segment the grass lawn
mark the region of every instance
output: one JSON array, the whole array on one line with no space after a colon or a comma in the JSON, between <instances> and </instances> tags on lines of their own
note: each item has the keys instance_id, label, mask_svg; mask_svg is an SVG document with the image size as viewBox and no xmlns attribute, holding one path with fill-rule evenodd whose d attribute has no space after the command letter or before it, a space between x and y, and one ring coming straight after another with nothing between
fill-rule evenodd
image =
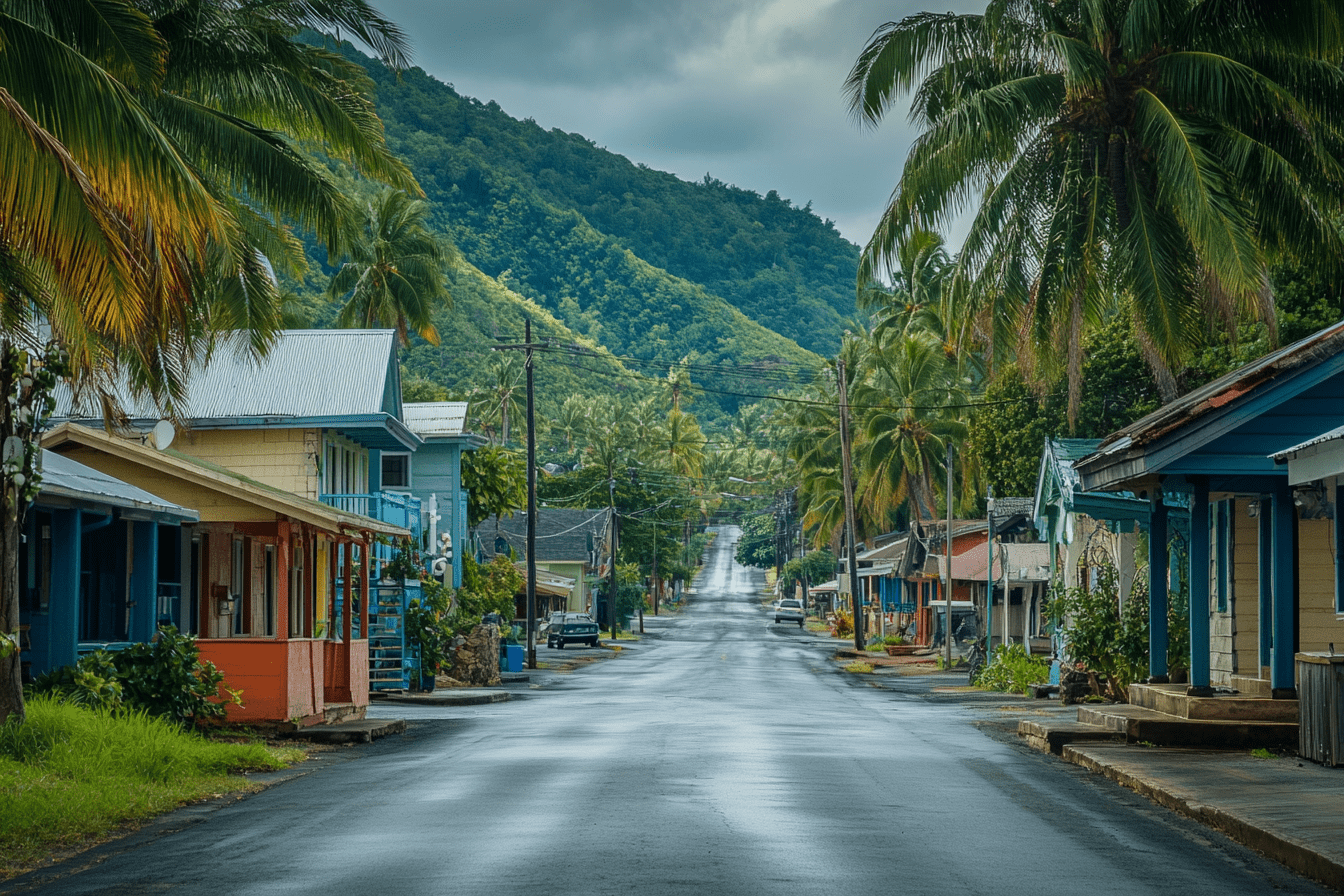
<instances>
[{"instance_id":1,"label":"grass lawn","mask_svg":"<svg viewBox=\"0 0 1344 896\"><path fill-rule=\"evenodd\" d=\"M28 702L26 723L0 726L0 881L38 865L53 854L88 846L121 828L194 801L254 788L238 774L246 771L280 769L303 758L299 749L272 749L261 743L221 743L146 714L96 712L43 697Z\"/></svg>"}]
</instances>

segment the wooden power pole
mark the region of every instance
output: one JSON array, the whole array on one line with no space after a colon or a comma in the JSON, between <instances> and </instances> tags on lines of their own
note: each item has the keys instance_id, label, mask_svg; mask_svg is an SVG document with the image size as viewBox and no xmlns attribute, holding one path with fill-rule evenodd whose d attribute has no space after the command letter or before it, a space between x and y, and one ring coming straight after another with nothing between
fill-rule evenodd
<instances>
[{"instance_id":1,"label":"wooden power pole","mask_svg":"<svg viewBox=\"0 0 1344 896\"><path fill-rule=\"evenodd\" d=\"M859 591L857 568L856 532L849 432L846 376L844 360L840 359L837 364L839 399L839 422L842 456L842 475L847 547L847 561L853 616L854 639L856 650L862 651L866 647L864 633L864 612Z\"/></svg>"}]
</instances>

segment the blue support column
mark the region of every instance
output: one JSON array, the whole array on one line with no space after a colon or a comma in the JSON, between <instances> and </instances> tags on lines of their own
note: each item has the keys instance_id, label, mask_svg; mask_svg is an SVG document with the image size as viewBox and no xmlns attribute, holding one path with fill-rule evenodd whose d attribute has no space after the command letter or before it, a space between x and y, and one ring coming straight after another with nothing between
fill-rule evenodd
<instances>
[{"instance_id":1,"label":"blue support column","mask_svg":"<svg viewBox=\"0 0 1344 896\"><path fill-rule=\"evenodd\" d=\"M1168 681L1168 626L1167 622L1169 573L1168 568L1168 511L1159 486L1152 499L1149 533L1149 619L1150 679L1155 682L1164 683Z\"/></svg>"},{"instance_id":2,"label":"blue support column","mask_svg":"<svg viewBox=\"0 0 1344 896\"><path fill-rule=\"evenodd\" d=\"M1297 593L1296 542L1296 514L1291 488L1285 483L1276 489L1273 496L1273 561L1272 565L1273 587L1272 615L1273 641L1271 652L1271 689L1273 697L1291 699L1296 697L1294 669L1295 633Z\"/></svg>"},{"instance_id":3,"label":"blue support column","mask_svg":"<svg viewBox=\"0 0 1344 896\"><path fill-rule=\"evenodd\" d=\"M1273 639L1273 506L1270 495L1261 495L1258 507L1258 561L1259 599L1258 608L1259 644L1257 677L1266 677L1271 663L1271 654Z\"/></svg>"},{"instance_id":4,"label":"blue support column","mask_svg":"<svg viewBox=\"0 0 1344 896\"><path fill-rule=\"evenodd\" d=\"M139 642L150 641L156 630L158 555L158 527L153 522L137 521L130 526L134 542L132 550L133 567L129 582L130 622L128 629L128 640Z\"/></svg>"},{"instance_id":5,"label":"blue support column","mask_svg":"<svg viewBox=\"0 0 1344 896\"><path fill-rule=\"evenodd\" d=\"M78 509L56 511L52 512L52 566L51 571L49 651L44 668L33 667L34 674L75 663L78 659L77 650L80 612L80 582L82 531L82 512Z\"/></svg>"},{"instance_id":6,"label":"blue support column","mask_svg":"<svg viewBox=\"0 0 1344 896\"><path fill-rule=\"evenodd\" d=\"M1210 514L1209 487L1206 479L1195 479L1192 499L1188 566L1189 600L1190 681L1188 692L1191 696L1211 696L1210 679Z\"/></svg>"}]
</instances>

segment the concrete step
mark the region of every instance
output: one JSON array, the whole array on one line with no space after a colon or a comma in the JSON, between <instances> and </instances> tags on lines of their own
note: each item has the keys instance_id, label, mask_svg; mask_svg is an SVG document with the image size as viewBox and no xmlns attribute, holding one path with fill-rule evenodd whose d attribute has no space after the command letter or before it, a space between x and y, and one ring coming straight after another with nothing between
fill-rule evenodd
<instances>
[{"instance_id":1,"label":"concrete step","mask_svg":"<svg viewBox=\"0 0 1344 896\"><path fill-rule=\"evenodd\" d=\"M322 717L316 724L337 724L348 721L359 721L364 719L367 709L366 705L357 706L352 703L326 703Z\"/></svg>"},{"instance_id":2,"label":"concrete step","mask_svg":"<svg viewBox=\"0 0 1344 896\"><path fill-rule=\"evenodd\" d=\"M1129 704L1079 706L1078 721L1121 735L1130 743L1147 743L1166 746L1194 746L1221 749L1281 748L1296 746L1298 737L1297 722L1265 721L1245 721L1218 719L1188 719Z\"/></svg>"},{"instance_id":3,"label":"concrete step","mask_svg":"<svg viewBox=\"0 0 1344 896\"><path fill-rule=\"evenodd\" d=\"M1243 696L1267 698L1271 697L1271 683L1268 678L1232 675L1230 679L1230 686Z\"/></svg>"},{"instance_id":4,"label":"concrete step","mask_svg":"<svg viewBox=\"0 0 1344 896\"><path fill-rule=\"evenodd\" d=\"M1062 756L1063 749L1066 745L1087 742L1124 742L1123 735L1105 728L1076 721L1058 720L1022 720L1018 726L1018 735L1032 748Z\"/></svg>"},{"instance_id":5,"label":"concrete step","mask_svg":"<svg viewBox=\"0 0 1344 896\"><path fill-rule=\"evenodd\" d=\"M288 738L324 744L341 744L364 743L389 735L404 733L407 724L401 719L361 719L341 722L329 725L318 725L299 729L288 734Z\"/></svg>"},{"instance_id":6,"label":"concrete step","mask_svg":"<svg viewBox=\"0 0 1344 896\"><path fill-rule=\"evenodd\" d=\"M1186 695L1186 685L1161 684L1155 685L1134 684L1129 687L1130 704L1180 718L1195 720L1250 722L1276 722L1297 724L1298 719L1298 705L1296 700L1277 700L1243 694L1197 697Z\"/></svg>"}]
</instances>

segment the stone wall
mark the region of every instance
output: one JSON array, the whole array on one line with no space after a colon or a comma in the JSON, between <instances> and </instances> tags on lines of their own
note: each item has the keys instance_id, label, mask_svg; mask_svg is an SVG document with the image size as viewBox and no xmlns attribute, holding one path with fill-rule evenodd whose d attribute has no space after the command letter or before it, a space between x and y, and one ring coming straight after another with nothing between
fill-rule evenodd
<instances>
[{"instance_id":1,"label":"stone wall","mask_svg":"<svg viewBox=\"0 0 1344 896\"><path fill-rule=\"evenodd\" d=\"M456 639L454 646L452 676L466 685L478 686L499 685L501 681L499 668L500 630L498 626L482 624L473 628L469 635Z\"/></svg>"}]
</instances>

